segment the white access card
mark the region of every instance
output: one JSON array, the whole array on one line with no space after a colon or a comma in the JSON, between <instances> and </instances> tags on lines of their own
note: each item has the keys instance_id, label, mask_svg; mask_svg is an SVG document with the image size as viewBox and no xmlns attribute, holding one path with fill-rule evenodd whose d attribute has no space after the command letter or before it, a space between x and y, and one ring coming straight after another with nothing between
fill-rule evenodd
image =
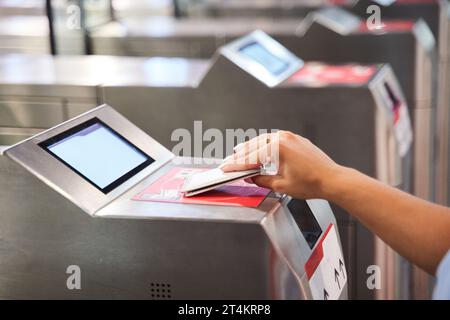
<instances>
[{"instance_id":1,"label":"white access card","mask_svg":"<svg viewBox=\"0 0 450 320\"><path fill-rule=\"evenodd\" d=\"M336 230L334 225L331 223L327 230L316 247L313 253L305 266L305 270L309 268L309 283L311 290L313 299L318 300L338 300L347 282L347 275L345 265Z\"/></svg>"},{"instance_id":2,"label":"white access card","mask_svg":"<svg viewBox=\"0 0 450 320\"><path fill-rule=\"evenodd\" d=\"M233 172L223 172L221 169L217 168L215 169L209 170L193 174L187 178L185 183L181 189L181 192L187 193L186 196L194 195L200 193L208 191L227 183L238 180L254 176L260 174L261 170L259 169L250 170Z\"/></svg>"}]
</instances>

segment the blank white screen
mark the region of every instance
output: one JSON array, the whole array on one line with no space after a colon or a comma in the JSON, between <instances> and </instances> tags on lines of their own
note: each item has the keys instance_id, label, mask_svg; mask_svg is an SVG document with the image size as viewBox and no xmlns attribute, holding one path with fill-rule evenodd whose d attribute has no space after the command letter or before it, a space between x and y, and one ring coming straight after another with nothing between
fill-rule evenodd
<instances>
[{"instance_id":1,"label":"blank white screen","mask_svg":"<svg viewBox=\"0 0 450 320\"><path fill-rule=\"evenodd\" d=\"M112 183L147 160L149 159L115 134L110 130L99 123L96 123L48 147L49 150L99 187L104 188Z\"/></svg>"}]
</instances>

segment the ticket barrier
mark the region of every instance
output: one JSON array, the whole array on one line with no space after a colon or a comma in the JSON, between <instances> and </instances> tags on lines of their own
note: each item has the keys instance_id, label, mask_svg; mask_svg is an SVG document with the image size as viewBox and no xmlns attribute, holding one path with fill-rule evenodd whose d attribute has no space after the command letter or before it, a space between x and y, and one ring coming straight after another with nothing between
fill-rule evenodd
<instances>
[{"instance_id":1,"label":"ticket barrier","mask_svg":"<svg viewBox=\"0 0 450 320\"><path fill-rule=\"evenodd\" d=\"M285 38L283 42L289 48L295 47L294 53L306 60L315 59L332 63L342 63L348 61L353 61L359 63L373 63L378 62L389 63L398 79L410 110L413 126L414 137L412 193L426 200L434 201L436 182L434 169L436 161L435 156L442 156L442 150L435 150L436 121L437 85L436 55L434 38L429 28L423 20L416 21L410 20L382 20L383 27L371 32L363 20L348 12L338 8L330 8L317 11L310 14L305 18L298 29L298 33L301 37L301 42Z\"/></svg>"},{"instance_id":2,"label":"ticket barrier","mask_svg":"<svg viewBox=\"0 0 450 320\"><path fill-rule=\"evenodd\" d=\"M449 145L450 141L449 137L450 133L450 94L448 89L450 81L450 66L449 62L450 50L449 46L450 28L450 9L448 1L442 0L435 0L431 1L423 0L414 1L406 0L398 0L387 3L380 1L375 1L359 0L351 10L363 17L367 16L367 7L377 5L381 10L383 17L391 19L401 19L405 18L416 19L424 19L430 27L437 42L437 86L436 133L435 137L436 149L435 173L436 181L436 195L435 200L439 203L446 205L450 205L450 190L449 186L450 176L450 164L449 159L450 149ZM412 289L414 298L423 299L430 297L431 287L429 278L425 273L415 270L413 277L414 286ZM415 90L419 91L420 87Z\"/></svg>"},{"instance_id":3,"label":"ticket barrier","mask_svg":"<svg viewBox=\"0 0 450 320\"><path fill-rule=\"evenodd\" d=\"M152 57L157 56L195 58L210 58L218 48L233 40L258 29L263 31L276 38L295 33L300 20L294 18L281 20L237 18L226 18L214 19L210 18L188 19L178 19L171 17L152 18L124 18L117 21L113 21L91 29L89 33L89 39L93 54L108 55L143 56Z\"/></svg>"},{"instance_id":4,"label":"ticket barrier","mask_svg":"<svg viewBox=\"0 0 450 320\"><path fill-rule=\"evenodd\" d=\"M0 230L2 235L0 255L0 297L11 299L214 299L347 299L347 272L342 254L338 227L330 206L323 200L298 200L251 185L239 186L247 189L244 196L234 187L187 201L176 189L188 174L205 167L189 158L180 159L109 106L103 105L7 148L3 147L0 159L1 180L0 197L2 201ZM168 198L157 198L170 193Z\"/></svg>"},{"instance_id":5,"label":"ticket barrier","mask_svg":"<svg viewBox=\"0 0 450 320\"><path fill-rule=\"evenodd\" d=\"M381 6L383 17L394 18L398 19L407 17L413 19L423 18L426 21L433 33L437 42L438 58L438 96L437 121L438 132L436 139L440 155L437 159L436 167L437 187L437 202L448 205L450 204L450 187L448 183L450 180L450 165L449 161L450 151L450 139L448 138L450 134L450 94L448 88L450 85L450 44L449 40L450 34L450 6L448 1L440 0L431 1L423 0L416 1L406 0L398 0L387 6ZM360 15L368 5L378 4L377 1L359 1L352 10Z\"/></svg>"},{"instance_id":6,"label":"ticket barrier","mask_svg":"<svg viewBox=\"0 0 450 320\"><path fill-rule=\"evenodd\" d=\"M201 14L216 17L270 17L275 18L298 17L306 16L310 12L325 6L332 6L338 4L344 4L349 5L355 2L354 0L280 0L266 0L262 1L258 0L247 0L243 1L235 0L228 0L224 1L216 0L208 0L205 4Z\"/></svg>"},{"instance_id":7,"label":"ticket barrier","mask_svg":"<svg viewBox=\"0 0 450 320\"><path fill-rule=\"evenodd\" d=\"M225 137L228 129L284 129L293 131L309 138L339 163L356 168L389 184L409 190L412 135L406 102L396 78L388 66L368 65L327 65L319 63L304 63L278 43L262 32L255 32L221 48L200 74L193 71L187 79L194 79L181 87L176 85L177 74L163 86L149 83L142 86L126 82L105 84L102 88L104 101L114 107L163 144L176 149L180 142L179 130L189 131L191 137L205 147L208 143L202 140L202 127L206 135L204 139L211 141L210 133L220 131ZM351 298L369 299L374 298L407 298L409 285L409 266L371 233L339 208L335 208L342 238L344 255L349 275L349 292ZM374 290L367 288L367 267L377 265L383 270L382 289ZM185 155L201 156L203 148L196 149ZM172 74L168 71L158 70L163 74Z\"/></svg>"},{"instance_id":8,"label":"ticket barrier","mask_svg":"<svg viewBox=\"0 0 450 320\"><path fill-rule=\"evenodd\" d=\"M46 14L45 9L45 0L0 0L0 16L23 15L39 16L43 16Z\"/></svg>"},{"instance_id":9,"label":"ticket barrier","mask_svg":"<svg viewBox=\"0 0 450 320\"><path fill-rule=\"evenodd\" d=\"M371 138L365 132L372 131L364 121L348 124L361 110L386 112L387 125L402 108L403 97L396 81L387 67L349 65L333 66L309 63L302 67L302 62L268 37L257 32L245 40L241 48L236 45L224 47L212 61L156 58L151 59L135 58L109 57L114 63L100 63L103 57L81 57L91 64L74 64L72 57L57 57L59 63L81 71L87 68L97 75L102 73L110 82L102 87L90 77L82 78L75 83L87 83L92 90L98 90L98 101L113 101L120 110L159 141L172 148L175 142L170 139L173 128L191 128L194 120L202 120L209 128L218 128L224 131L228 128L278 128L289 129L309 137L341 163L352 166L393 185L402 185L406 191L410 175L400 170L395 161L384 159L398 153L391 150L375 151L387 145L382 143L374 145L374 141L382 141L386 135L376 135ZM387 294L389 285L384 286L385 292L368 290L366 286L366 268L376 262L384 268L388 263L380 253L385 246L381 244L364 228L337 208L347 268L348 268L351 297L367 298L380 297L395 297L395 293ZM68 86L71 80L58 75L56 66L47 61L50 68L35 68L34 74L46 75L40 79L59 79L55 82L43 82L32 86L29 78L30 88L58 91ZM38 126L32 121L28 123L17 121L25 118L15 108L11 108L12 120L6 127L48 127L56 124L58 119ZM23 68L15 68L16 79L11 83L2 83L11 92L24 89L20 80L28 74L31 66L25 64ZM360 140L352 149L346 142L343 147L335 141L350 141L367 136L367 141ZM342 139L337 139L336 134L331 128L346 129ZM338 115L328 113L328 107L334 104L339 105ZM280 114L274 114L274 106L287 105ZM408 162L407 147L403 147L403 161ZM390 285L396 281L390 276L383 279ZM350 128L363 131L353 134L349 132ZM45 111L49 116L59 109ZM22 114L39 109L30 108ZM298 101L308 101L299 107ZM301 120L295 115L304 113ZM311 101L319 107L311 108ZM337 73L342 76L336 78L331 77ZM367 121L373 123L373 115ZM256 46L245 47L253 42ZM393 272L384 273L395 277ZM258 93L249 95L249 91ZM324 126L318 123L330 123ZM378 253L375 258L375 246ZM263 66L268 63L269 69ZM226 114L223 110L231 110ZM156 125L151 125L157 119ZM402 167L407 168L406 162Z\"/></svg>"},{"instance_id":10,"label":"ticket barrier","mask_svg":"<svg viewBox=\"0 0 450 320\"><path fill-rule=\"evenodd\" d=\"M111 57L103 56L60 56L11 54L9 55L0 55L0 128L49 128L84 112L99 104L102 98L99 87L109 81L124 80L139 84L145 84L149 80L162 86L167 79L158 70L165 59L157 59L150 61L144 58ZM201 68L205 64L199 64L194 60L188 67L181 59L172 61L171 68L174 73L179 70L189 73L190 68ZM176 79L178 85L183 85L185 79L180 76Z\"/></svg>"},{"instance_id":11,"label":"ticket barrier","mask_svg":"<svg viewBox=\"0 0 450 320\"><path fill-rule=\"evenodd\" d=\"M47 18L44 16L0 16L0 53L17 53L40 54L50 54L50 49L49 30Z\"/></svg>"}]
</instances>

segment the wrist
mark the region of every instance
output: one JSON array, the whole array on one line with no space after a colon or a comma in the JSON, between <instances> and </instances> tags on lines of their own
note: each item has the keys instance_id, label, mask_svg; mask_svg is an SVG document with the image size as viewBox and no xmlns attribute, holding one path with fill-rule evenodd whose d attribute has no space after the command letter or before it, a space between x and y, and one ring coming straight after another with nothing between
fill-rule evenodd
<instances>
[{"instance_id":1,"label":"wrist","mask_svg":"<svg viewBox=\"0 0 450 320\"><path fill-rule=\"evenodd\" d=\"M343 166L337 165L326 173L322 179L321 188L322 198L326 200L331 202L338 203L339 201L348 189L351 182L358 173L358 171L354 169L345 167Z\"/></svg>"}]
</instances>

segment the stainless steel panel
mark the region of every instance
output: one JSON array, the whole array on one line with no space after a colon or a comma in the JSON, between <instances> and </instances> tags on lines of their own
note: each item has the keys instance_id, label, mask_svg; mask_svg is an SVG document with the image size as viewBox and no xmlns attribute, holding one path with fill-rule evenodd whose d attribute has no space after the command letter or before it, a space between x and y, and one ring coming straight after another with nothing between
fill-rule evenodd
<instances>
[{"instance_id":1,"label":"stainless steel panel","mask_svg":"<svg viewBox=\"0 0 450 320\"><path fill-rule=\"evenodd\" d=\"M0 0L0 16L23 15L41 16L45 15L45 0Z\"/></svg>"},{"instance_id":2,"label":"stainless steel panel","mask_svg":"<svg viewBox=\"0 0 450 320\"><path fill-rule=\"evenodd\" d=\"M146 85L179 87L186 86L196 86L208 68L207 60L191 60L172 58L142 58L99 56L59 56L55 57L47 55L0 55L0 95L6 95L42 96L49 97L54 96L67 98L84 98L97 99L97 89L101 84L109 83L148 84Z\"/></svg>"},{"instance_id":3,"label":"stainless steel panel","mask_svg":"<svg viewBox=\"0 0 450 320\"><path fill-rule=\"evenodd\" d=\"M62 99L43 99L36 98L27 100L21 99L11 100L0 96L0 126L12 127L39 128L47 128L62 122L66 119L64 112L63 103Z\"/></svg>"},{"instance_id":4,"label":"stainless steel panel","mask_svg":"<svg viewBox=\"0 0 450 320\"><path fill-rule=\"evenodd\" d=\"M0 13L0 53L26 53L41 54L50 53L48 21L46 16L2 16Z\"/></svg>"},{"instance_id":5,"label":"stainless steel panel","mask_svg":"<svg viewBox=\"0 0 450 320\"><path fill-rule=\"evenodd\" d=\"M247 17L262 16L278 18L283 17L290 17L295 16L299 17L304 16L311 11L327 5L333 5L332 2L325 0L306 0L302 1L290 0L281 0L277 1L265 0L261 1L257 0L248 0L244 1L234 0L229 0L225 1L209 1L204 10L205 14L222 17L234 16ZM348 3L354 2L353 0L349 0Z\"/></svg>"},{"instance_id":6,"label":"stainless steel panel","mask_svg":"<svg viewBox=\"0 0 450 320\"><path fill-rule=\"evenodd\" d=\"M219 47L257 29L262 30L274 36L290 34L294 34L299 23L299 19L289 19L281 21L276 21L268 19L203 19L177 19L170 17L162 18L130 19L123 19L118 22L112 22L94 29L90 34L94 54L126 55L131 56L171 56L197 58L210 58Z\"/></svg>"}]
</instances>

